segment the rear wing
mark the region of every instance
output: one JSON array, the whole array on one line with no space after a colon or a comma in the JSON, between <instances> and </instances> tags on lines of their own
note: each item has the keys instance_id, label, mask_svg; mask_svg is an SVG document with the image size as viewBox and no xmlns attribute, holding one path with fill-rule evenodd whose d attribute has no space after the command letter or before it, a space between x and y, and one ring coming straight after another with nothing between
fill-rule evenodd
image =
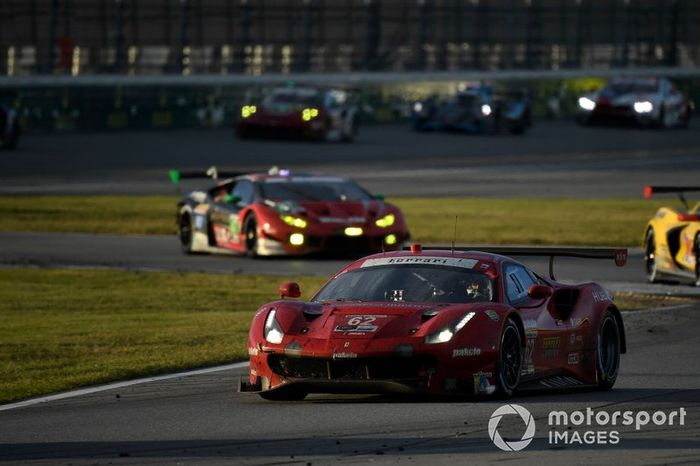
<instances>
[{"instance_id":1,"label":"rear wing","mask_svg":"<svg viewBox=\"0 0 700 466\"><path fill-rule=\"evenodd\" d=\"M554 257L571 257L593 259L610 259L614 260L616 266L621 267L627 263L628 252L627 248L596 248L574 247L563 248L561 247L529 247L507 246L477 247L426 246L421 248L424 250L445 250L482 252L507 256L549 257L549 274L551 279L555 280L553 269Z\"/></svg>"},{"instance_id":2,"label":"rear wing","mask_svg":"<svg viewBox=\"0 0 700 466\"><path fill-rule=\"evenodd\" d=\"M169 170L169 176L172 183L177 185L181 179L192 178L210 178L214 180L221 178L231 178L244 175L247 173L239 172L234 172L220 171L214 166L210 166L206 171L199 170L183 171L175 169Z\"/></svg>"},{"instance_id":3,"label":"rear wing","mask_svg":"<svg viewBox=\"0 0 700 466\"><path fill-rule=\"evenodd\" d=\"M686 208L686 209L690 209L688 203L684 195L685 192L700 192L700 187L696 186L692 187L688 186L645 186L643 190L643 194L645 199L650 199L655 194L675 193L678 194L679 198Z\"/></svg>"}]
</instances>

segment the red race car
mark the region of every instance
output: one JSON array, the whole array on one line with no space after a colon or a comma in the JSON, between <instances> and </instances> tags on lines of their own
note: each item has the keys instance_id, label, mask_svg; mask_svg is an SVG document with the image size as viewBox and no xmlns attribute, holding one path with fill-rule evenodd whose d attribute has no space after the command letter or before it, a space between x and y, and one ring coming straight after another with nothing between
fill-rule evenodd
<instances>
[{"instance_id":1,"label":"red race car","mask_svg":"<svg viewBox=\"0 0 700 466\"><path fill-rule=\"evenodd\" d=\"M235 253L256 256L299 255L321 252L355 254L399 249L410 236L399 208L368 192L349 179L333 176L293 173L275 168L266 173L237 174L233 173L219 173L212 167L206 172L182 172L174 170L170 172L171 179L177 183L182 178L232 176L207 190L193 191L178 203L177 222L181 247L184 253Z\"/></svg>"},{"instance_id":2,"label":"red race car","mask_svg":"<svg viewBox=\"0 0 700 466\"><path fill-rule=\"evenodd\" d=\"M262 100L250 102L242 106L235 126L236 134L241 138L260 136L309 138L318 140L352 142L356 135L359 121L358 109L351 101L351 95L347 90L306 87L287 87L273 89Z\"/></svg>"},{"instance_id":3,"label":"red race car","mask_svg":"<svg viewBox=\"0 0 700 466\"><path fill-rule=\"evenodd\" d=\"M249 335L250 374L240 380L239 391L254 392L269 400L303 399L308 393L367 393L500 394L509 396L519 390L582 387L611 388L616 380L621 354L626 352L625 334L621 315L608 292L595 282L569 286L540 276L510 257L497 254L610 258L620 267L626 262L627 249L551 248L492 248L489 252L460 249L426 249L414 244L410 250L373 255L353 262L329 280L309 302L284 299L300 297L299 285L290 282L279 287L283 299L263 305L255 313Z\"/></svg>"}]
</instances>

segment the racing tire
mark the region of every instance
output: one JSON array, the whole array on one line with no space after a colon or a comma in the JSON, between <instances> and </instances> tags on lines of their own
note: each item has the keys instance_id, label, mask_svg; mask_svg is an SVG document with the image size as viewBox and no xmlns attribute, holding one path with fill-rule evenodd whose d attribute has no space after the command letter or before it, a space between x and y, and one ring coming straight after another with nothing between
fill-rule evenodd
<instances>
[{"instance_id":1,"label":"racing tire","mask_svg":"<svg viewBox=\"0 0 700 466\"><path fill-rule=\"evenodd\" d=\"M243 228L245 245L245 255L252 258L257 256L258 247L258 243L257 222L253 213L252 215L247 216L244 222Z\"/></svg>"},{"instance_id":2,"label":"racing tire","mask_svg":"<svg viewBox=\"0 0 700 466\"><path fill-rule=\"evenodd\" d=\"M612 388L615 383L619 371L620 355L620 347L621 341L620 330L617 321L614 316L610 311L606 311L601 322L598 332L596 344L596 362L597 384L599 389L604 390L608 390Z\"/></svg>"},{"instance_id":3,"label":"racing tire","mask_svg":"<svg viewBox=\"0 0 700 466\"><path fill-rule=\"evenodd\" d=\"M180 242L181 251L185 254L193 254L193 228L192 217L190 213L185 211L179 216L178 225L178 235Z\"/></svg>"},{"instance_id":4,"label":"racing tire","mask_svg":"<svg viewBox=\"0 0 700 466\"><path fill-rule=\"evenodd\" d=\"M308 394L307 392L294 390L273 390L271 391L267 391L259 392L258 395L262 398L269 401L300 401L304 399Z\"/></svg>"},{"instance_id":5,"label":"racing tire","mask_svg":"<svg viewBox=\"0 0 700 466\"><path fill-rule=\"evenodd\" d=\"M696 259L695 270L695 277L694 286L700 287L700 260L697 259L700 257L700 235L696 235L694 243L693 251L695 255Z\"/></svg>"},{"instance_id":6,"label":"racing tire","mask_svg":"<svg viewBox=\"0 0 700 466\"><path fill-rule=\"evenodd\" d=\"M656 249L655 238L653 230L649 229L646 235L644 249L645 253L644 258L647 281L650 283L655 283L659 281L658 265L656 259Z\"/></svg>"},{"instance_id":7,"label":"racing tire","mask_svg":"<svg viewBox=\"0 0 700 466\"><path fill-rule=\"evenodd\" d=\"M662 104L659 114L658 120L656 121L654 126L660 129L666 128L666 123L665 119L666 119L665 115L665 111L663 106Z\"/></svg>"},{"instance_id":8,"label":"racing tire","mask_svg":"<svg viewBox=\"0 0 700 466\"><path fill-rule=\"evenodd\" d=\"M680 123L679 127L685 129L689 127L690 123L691 113L691 109L687 106L686 105L686 109L683 115L680 119Z\"/></svg>"},{"instance_id":9,"label":"racing tire","mask_svg":"<svg viewBox=\"0 0 700 466\"><path fill-rule=\"evenodd\" d=\"M523 358L523 353L522 336L518 327L512 319L508 319L505 324L501 334L499 355L496 366L496 374L497 394L503 397L511 397L516 391L520 381Z\"/></svg>"}]
</instances>

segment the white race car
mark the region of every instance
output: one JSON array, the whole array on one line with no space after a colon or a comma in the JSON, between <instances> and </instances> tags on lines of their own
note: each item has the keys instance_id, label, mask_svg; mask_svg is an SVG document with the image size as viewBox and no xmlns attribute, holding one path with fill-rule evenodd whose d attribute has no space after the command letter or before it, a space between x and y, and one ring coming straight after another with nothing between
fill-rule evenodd
<instances>
[{"instance_id":1,"label":"white race car","mask_svg":"<svg viewBox=\"0 0 700 466\"><path fill-rule=\"evenodd\" d=\"M580 96L577 103L577 122L583 125L596 123L629 122L638 124L645 127L687 127L692 110L692 102L677 89L669 79L661 77L621 77L610 80L607 85L600 90Z\"/></svg>"}]
</instances>

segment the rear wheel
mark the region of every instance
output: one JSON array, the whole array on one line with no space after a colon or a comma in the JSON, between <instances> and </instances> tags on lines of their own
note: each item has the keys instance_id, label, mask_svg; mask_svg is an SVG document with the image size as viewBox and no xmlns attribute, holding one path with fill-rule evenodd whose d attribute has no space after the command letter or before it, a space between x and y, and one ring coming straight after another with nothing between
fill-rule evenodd
<instances>
[{"instance_id":1,"label":"rear wheel","mask_svg":"<svg viewBox=\"0 0 700 466\"><path fill-rule=\"evenodd\" d=\"M178 230L181 248L182 252L186 254L192 254L193 252L192 246L193 240L193 233L192 218L189 212L185 211L179 216Z\"/></svg>"},{"instance_id":2,"label":"rear wheel","mask_svg":"<svg viewBox=\"0 0 700 466\"><path fill-rule=\"evenodd\" d=\"M257 256L258 250L258 244L257 223L255 217L251 213L246 219L244 223L245 245L246 249L245 250L247 257L253 257Z\"/></svg>"},{"instance_id":3,"label":"rear wheel","mask_svg":"<svg viewBox=\"0 0 700 466\"><path fill-rule=\"evenodd\" d=\"M615 318L610 311L606 311L600 326L597 339L596 364L597 371L598 387L603 390L608 390L614 386L618 373L620 358L620 338L619 327Z\"/></svg>"},{"instance_id":4,"label":"rear wheel","mask_svg":"<svg viewBox=\"0 0 700 466\"><path fill-rule=\"evenodd\" d=\"M520 381L520 377L522 366L522 357L523 353L522 338L519 328L512 319L508 319L505 325L501 335L499 357L497 364L496 382L498 387L498 391L501 395L509 397L513 395Z\"/></svg>"},{"instance_id":5,"label":"rear wheel","mask_svg":"<svg viewBox=\"0 0 700 466\"><path fill-rule=\"evenodd\" d=\"M658 267L656 259L656 247L654 233L652 229L649 229L646 236L645 243L645 264L647 280L651 283L654 283L658 281Z\"/></svg>"}]
</instances>

